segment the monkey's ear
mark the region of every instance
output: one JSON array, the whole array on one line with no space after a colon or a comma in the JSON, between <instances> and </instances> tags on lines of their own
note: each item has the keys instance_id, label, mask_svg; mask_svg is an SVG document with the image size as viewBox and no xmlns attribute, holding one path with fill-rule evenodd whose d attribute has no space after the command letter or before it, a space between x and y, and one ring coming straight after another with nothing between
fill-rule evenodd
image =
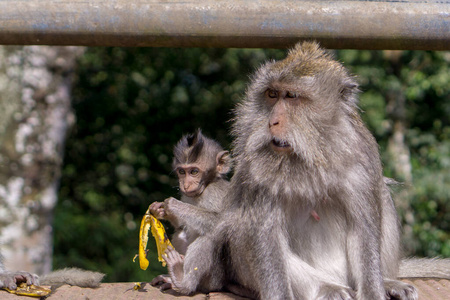
<instances>
[{"instance_id":1,"label":"monkey's ear","mask_svg":"<svg viewBox=\"0 0 450 300\"><path fill-rule=\"evenodd\" d=\"M230 151L222 151L218 153L216 157L216 163L217 167L216 168L218 173L222 175L224 175L228 173L230 171L231 167L231 158L229 152Z\"/></svg>"},{"instance_id":2,"label":"monkey's ear","mask_svg":"<svg viewBox=\"0 0 450 300\"><path fill-rule=\"evenodd\" d=\"M342 88L340 92L342 99L347 101L354 102L356 101L355 95L359 92L359 87L356 81L351 78L347 78L349 79L344 81L342 85ZM351 104L355 104L357 103L353 103Z\"/></svg>"}]
</instances>

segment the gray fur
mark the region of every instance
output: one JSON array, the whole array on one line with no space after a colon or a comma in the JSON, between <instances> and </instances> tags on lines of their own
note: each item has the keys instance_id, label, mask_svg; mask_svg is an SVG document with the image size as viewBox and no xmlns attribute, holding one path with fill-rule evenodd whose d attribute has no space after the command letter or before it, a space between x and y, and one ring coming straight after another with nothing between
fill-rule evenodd
<instances>
[{"instance_id":1,"label":"gray fur","mask_svg":"<svg viewBox=\"0 0 450 300\"><path fill-rule=\"evenodd\" d=\"M398 278L431 278L450 279L450 258L408 258L403 260L400 265Z\"/></svg>"},{"instance_id":2,"label":"gray fur","mask_svg":"<svg viewBox=\"0 0 450 300\"><path fill-rule=\"evenodd\" d=\"M175 170L181 164L188 164L197 163L204 166L205 172L204 177L201 181L206 187L200 195L194 197L190 197L182 193L180 201L172 197L165 200L164 210L167 218L176 229L172 241L176 249L184 255L188 245L199 236L205 234L214 228L218 220L218 215L223 209L225 205L223 199L229 188L229 181L224 178L230 169L231 162L228 160L223 163L225 166L223 173L218 171L218 165L216 159L219 154L225 152L219 143L203 135L199 128L194 134L190 134L183 136L174 148L174 155L173 166Z\"/></svg>"},{"instance_id":3,"label":"gray fur","mask_svg":"<svg viewBox=\"0 0 450 300\"><path fill-rule=\"evenodd\" d=\"M201 194L191 197L188 196L182 192L181 201L171 197L165 200L164 203L152 203L150 207L151 213L156 216L161 216L165 219L170 221L175 230L171 240L173 245L178 252L184 255L192 243L198 238L205 235L213 230L219 219L219 215L227 205L224 198L229 188L229 182L225 176L230 170L231 164L228 152L224 150L217 142L203 135L200 129L195 133L183 136L174 148L173 168L175 169L182 165L197 164L201 166L204 171L202 180L199 183L204 185L204 189ZM167 289L172 287L172 281L170 277L166 275L160 275L152 280L151 284L155 286L161 286L161 289ZM182 265L180 257L178 253L174 252L177 256L173 261L172 269L168 268L170 273L174 268L182 269ZM221 162L217 160L221 156ZM182 184L180 180L180 190Z\"/></svg>"},{"instance_id":4,"label":"gray fur","mask_svg":"<svg viewBox=\"0 0 450 300\"><path fill-rule=\"evenodd\" d=\"M192 198L182 194L181 201L174 198L165 199L165 209L171 216L169 219L176 229L172 238L172 242L174 246L180 253L185 254L188 246L198 237L211 231L216 225L219 218L219 214L223 209L225 205L223 199L229 187L229 181L224 179L210 183L206 188L199 197Z\"/></svg>"},{"instance_id":5,"label":"gray fur","mask_svg":"<svg viewBox=\"0 0 450 300\"><path fill-rule=\"evenodd\" d=\"M343 66L315 43L305 42L297 45L283 61L265 63L253 76L244 100L236 107L233 127L235 172L226 199L231 205L221 215L220 221L213 232L194 241L187 250L184 265L184 273L176 279L177 287L182 293L189 294L202 289L216 289L224 285L236 283L263 299L384 299L386 292L392 295L401 295L401 299L417 300L417 293L414 287L397 281L400 230L395 208L388 188L383 177L377 143L361 120L357 106L358 87L354 79ZM275 90L278 96L295 95L295 100L285 98L276 101L265 96L268 89ZM272 145L289 145L290 153L281 153L273 149ZM225 273L210 275L222 263L225 269ZM313 211L320 217L319 221L311 215Z\"/></svg>"},{"instance_id":6,"label":"gray fur","mask_svg":"<svg viewBox=\"0 0 450 300\"><path fill-rule=\"evenodd\" d=\"M3 264L1 254L0 257L0 289L6 287L15 291L18 282L26 282L29 286L30 284L39 285L60 285L67 284L75 286L95 288L99 286L105 274L97 272L88 271L76 268L66 268L52 272L47 275L40 278L36 275L32 274L28 272L20 271L13 272L5 270Z\"/></svg>"},{"instance_id":7,"label":"gray fur","mask_svg":"<svg viewBox=\"0 0 450 300\"><path fill-rule=\"evenodd\" d=\"M105 275L103 273L84 270L77 268L64 268L66 269L57 270L50 273L46 275L41 277L40 280L42 285L62 285L66 284L74 286L89 288L95 288L99 286Z\"/></svg>"}]
</instances>

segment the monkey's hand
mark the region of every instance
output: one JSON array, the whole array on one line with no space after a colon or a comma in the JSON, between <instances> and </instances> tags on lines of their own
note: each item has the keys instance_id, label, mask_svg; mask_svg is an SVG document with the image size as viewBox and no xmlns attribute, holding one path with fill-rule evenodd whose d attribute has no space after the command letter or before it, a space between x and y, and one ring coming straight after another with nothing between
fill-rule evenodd
<instances>
[{"instance_id":1,"label":"monkey's hand","mask_svg":"<svg viewBox=\"0 0 450 300\"><path fill-rule=\"evenodd\" d=\"M26 283L26 285L37 285L39 284L39 280L37 276L38 275L31 274L27 272L19 271L20 272L16 272L2 271L4 272L0 272L0 288L7 288L11 290L15 290L20 283Z\"/></svg>"},{"instance_id":2,"label":"monkey's hand","mask_svg":"<svg viewBox=\"0 0 450 300\"><path fill-rule=\"evenodd\" d=\"M183 213L187 204L172 197L170 197L164 200L164 207L167 218L171 218L178 217L179 215Z\"/></svg>"},{"instance_id":3,"label":"monkey's hand","mask_svg":"<svg viewBox=\"0 0 450 300\"><path fill-rule=\"evenodd\" d=\"M158 219L165 219L166 215L166 213L164 207L164 202L158 202L154 201L156 202L151 203L149 207L149 210L152 215Z\"/></svg>"}]
</instances>

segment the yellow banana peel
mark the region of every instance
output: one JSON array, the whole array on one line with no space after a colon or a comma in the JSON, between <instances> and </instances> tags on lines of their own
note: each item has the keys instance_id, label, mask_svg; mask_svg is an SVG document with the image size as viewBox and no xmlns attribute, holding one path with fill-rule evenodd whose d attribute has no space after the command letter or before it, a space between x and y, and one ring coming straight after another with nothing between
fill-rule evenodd
<instances>
[{"instance_id":1,"label":"yellow banana peel","mask_svg":"<svg viewBox=\"0 0 450 300\"><path fill-rule=\"evenodd\" d=\"M33 285L28 285L25 283L20 283L17 288L18 289L12 290L7 288L3 288L10 293L22 296L41 297L46 296L51 293L51 289L39 286Z\"/></svg>"},{"instance_id":2,"label":"yellow banana peel","mask_svg":"<svg viewBox=\"0 0 450 300\"><path fill-rule=\"evenodd\" d=\"M139 261L141 270L145 270L148 268L149 262L145 255L147 255L148 231L151 229L152 234L155 239L157 247L158 256L158 260L162 263L163 266L166 266L166 263L162 256L162 255L166 250L168 246L173 247L169 239L161 222L152 215L150 213L148 209L141 222L140 230L139 247Z\"/></svg>"}]
</instances>

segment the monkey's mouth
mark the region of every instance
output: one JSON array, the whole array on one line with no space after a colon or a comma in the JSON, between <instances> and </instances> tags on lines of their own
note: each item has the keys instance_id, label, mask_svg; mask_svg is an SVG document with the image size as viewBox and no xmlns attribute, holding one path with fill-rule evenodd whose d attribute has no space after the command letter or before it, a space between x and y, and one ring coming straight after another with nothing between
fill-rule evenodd
<instances>
[{"instance_id":1,"label":"monkey's mouth","mask_svg":"<svg viewBox=\"0 0 450 300\"><path fill-rule=\"evenodd\" d=\"M276 138L273 138L271 144L273 148L277 151L287 151L291 149L291 146L287 141Z\"/></svg>"}]
</instances>

